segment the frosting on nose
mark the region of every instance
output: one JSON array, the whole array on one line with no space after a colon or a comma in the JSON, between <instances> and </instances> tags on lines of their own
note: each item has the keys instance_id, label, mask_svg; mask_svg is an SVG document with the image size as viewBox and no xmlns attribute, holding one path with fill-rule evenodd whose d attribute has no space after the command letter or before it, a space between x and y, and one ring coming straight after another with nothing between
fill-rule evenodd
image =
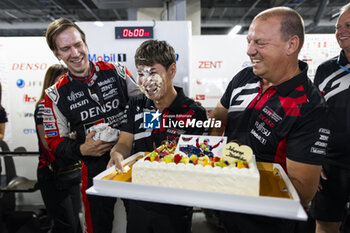
<instances>
[{"instance_id":1,"label":"frosting on nose","mask_svg":"<svg viewBox=\"0 0 350 233\"><path fill-rule=\"evenodd\" d=\"M155 93L160 91L160 88L162 84L162 80L159 74L150 75L149 73L143 73L143 77L138 76L138 85L141 91L149 98L148 92L146 91L154 91Z\"/></svg>"}]
</instances>

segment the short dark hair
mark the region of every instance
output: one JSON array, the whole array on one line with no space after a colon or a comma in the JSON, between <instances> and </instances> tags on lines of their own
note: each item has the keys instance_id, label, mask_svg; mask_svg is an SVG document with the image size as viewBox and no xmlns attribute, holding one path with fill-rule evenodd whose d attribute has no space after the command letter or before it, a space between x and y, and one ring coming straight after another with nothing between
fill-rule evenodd
<instances>
[{"instance_id":1,"label":"short dark hair","mask_svg":"<svg viewBox=\"0 0 350 233\"><path fill-rule=\"evenodd\" d=\"M135 65L137 66L142 65L151 66L157 63L163 65L167 71L171 64L176 63L176 57L175 52L173 47L169 45L166 41L151 40L147 40L140 45L136 51L134 58L135 60Z\"/></svg>"},{"instance_id":2,"label":"short dark hair","mask_svg":"<svg viewBox=\"0 0 350 233\"><path fill-rule=\"evenodd\" d=\"M298 49L299 53L304 43L304 37L305 33L304 22L300 14L296 11L290 8L286 7L275 7L266 10L260 13L256 16L255 16L254 20L258 19L265 20L272 17L280 17L281 19L281 26L280 30L282 38L286 41L287 40L296 34L299 38L300 42Z\"/></svg>"},{"instance_id":3,"label":"short dark hair","mask_svg":"<svg viewBox=\"0 0 350 233\"><path fill-rule=\"evenodd\" d=\"M46 31L46 40L49 47L52 51L55 51L57 49L55 40L59 33L60 33L68 28L73 27L77 29L81 35L81 37L84 43L86 44L85 34L79 26L77 25L72 21L66 18L59 18L50 23Z\"/></svg>"}]
</instances>

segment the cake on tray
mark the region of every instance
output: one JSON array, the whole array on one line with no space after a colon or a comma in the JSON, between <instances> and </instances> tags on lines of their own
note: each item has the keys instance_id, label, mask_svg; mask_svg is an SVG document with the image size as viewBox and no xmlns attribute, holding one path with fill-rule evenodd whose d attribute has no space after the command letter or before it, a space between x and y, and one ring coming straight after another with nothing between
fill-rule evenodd
<instances>
[{"instance_id":1,"label":"cake on tray","mask_svg":"<svg viewBox=\"0 0 350 233\"><path fill-rule=\"evenodd\" d=\"M167 187L227 193L257 196L259 195L259 186L260 178L256 163L255 158L250 147L244 145L240 145L236 142L230 142L226 144L226 137L186 135L181 135L180 139L177 145L171 142L164 144L133 165L132 172L132 182L142 184L155 185Z\"/></svg>"}]
</instances>

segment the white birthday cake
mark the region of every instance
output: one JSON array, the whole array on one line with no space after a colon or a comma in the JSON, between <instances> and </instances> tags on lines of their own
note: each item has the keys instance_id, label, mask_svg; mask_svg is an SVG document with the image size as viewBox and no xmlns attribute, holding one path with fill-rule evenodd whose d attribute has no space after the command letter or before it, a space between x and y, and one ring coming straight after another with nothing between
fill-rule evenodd
<instances>
[{"instance_id":1,"label":"white birthday cake","mask_svg":"<svg viewBox=\"0 0 350 233\"><path fill-rule=\"evenodd\" d=\"M259 196L259 190L260 176L256 164L255 157L252 152L251 148L234 142L226 143L226 137L182 135L177 145L173 143L164 144L133 165L132 172L132 182L135 183L177 188L229 193L233 194L237 194Z\"/></svg>"}]
</instances>

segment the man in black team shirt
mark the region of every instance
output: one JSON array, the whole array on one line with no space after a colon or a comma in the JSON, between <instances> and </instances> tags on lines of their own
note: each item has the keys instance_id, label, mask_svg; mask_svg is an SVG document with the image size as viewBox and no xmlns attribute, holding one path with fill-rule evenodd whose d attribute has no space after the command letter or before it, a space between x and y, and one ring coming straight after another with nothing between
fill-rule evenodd
<instances>
[{"instance_id":1,"label":"man in black team shirt","mask_svg":"<svg viewBox=\"0 0 350 233\"><path fill-rule=\"evenodd\" d=\"M203 133L204 129L191 127L181 128L179 124L172 124L178 127L169 127L169 121L176 122L194 119L204 121L207 119L204 108L200 106L192 100L184 95L182 88L173 86L173 79L177 69L174 49L165 41L150 40L142 43L135 53L135 62L138 72L138 84L145 94L130 99L127 108L127 122L122 125L121 131L118 143L113 147L110 154L111 158L109 165L115 164L120 169L122 170L121 161L132 154L141 151L149 152L161 145L162 141L167 140L176 141L181 134L194 134L199 135ZM128 200L123 203L125 203L127 214L127 233L163 233L167 232L178 233L187 233L191 232L192 208L177 205L163 204L139 201ZM156 129L148 129L143 125L144 119L144 112L156 111L156 114L161 114L160 123L160 128Z\"/></svg>"},{"instance_id":2,"label":"man in black team shirt","mask_svg":"<svg viewBox=\"0 0 350 233\"><path fill-rule=\"evenodd\" d=\"M211 117L222 120L224 127L218 130L212 130L210 135L221 135L224 130L229 142L234 139L251 147L258 161L278 163L283 166L297 191L301 200L301 204L305 206L310 202L316 192L323 159L326 152L327 139L330 132L325 126L326 106L320 93L307 76L307 64L298 60L298 54L303 45L304 35L304 25L301 16L294 10L283 7L276 7L262 12L255 17L249 28L247 38L248 46L247 53L251 60L252 66L242 70L231 81ZM295 227L295 222L290 220L251 215L222 212L222 219L226 232L270 232L287 233L292 232Z\"/></svg>"},{"instance_id":3,"label":"man in black team shirt","mask_svg":"<svg viewBox=\"0 0 350 233\"><path fill-rule=\"evenodd\" d=\"M318 68L315 77L314 83L324 95L326 101L328 106L328 120L330 125L331 135L329 141L328 149L323 166L323 171L321 172L320 189L317 193L312 204L311 214L316 220L316 233L333 232L339 232L342 218L345 212L345 208L346 204L349 199L350 189L350 146L349 142L350 134L350 126L349 122L350 114L350 39L350 3L342 8L336 24L336 38L341 49L340 55L329 60L321 64Z\"/></svg>"},{"instance_id":4,"label":"man in black team shirt","mask_svg":"<svg viewBox=\"0 0 350 233\"><path fill-rule=\"evenodd\" d=\"M91 126L106 122L110 127L119 128L125 118L124 110L130 95L141 93L124 65L101 62L93 63L88 60L88 49L83 32L74 22L61 17L50 24L46 32L46 41L56 57L67 65L68 72L59 78L55 84L46 90L44 116L43 123L45 127L45 136L51 150L55 155L55 162L68 163L83 159L85 165L82 169L82 197L85 210L85 224L88 232L101 233L111 233L114 214L114 198L90 195L86 195L85 190L92 185L92 178L104 170L109 160L109 151L114 144L92 139L95 132L88 134L88 130ZM76 131L76 140L70 139L68 133L72 131Z\"/></svg>"}]
</instances>

